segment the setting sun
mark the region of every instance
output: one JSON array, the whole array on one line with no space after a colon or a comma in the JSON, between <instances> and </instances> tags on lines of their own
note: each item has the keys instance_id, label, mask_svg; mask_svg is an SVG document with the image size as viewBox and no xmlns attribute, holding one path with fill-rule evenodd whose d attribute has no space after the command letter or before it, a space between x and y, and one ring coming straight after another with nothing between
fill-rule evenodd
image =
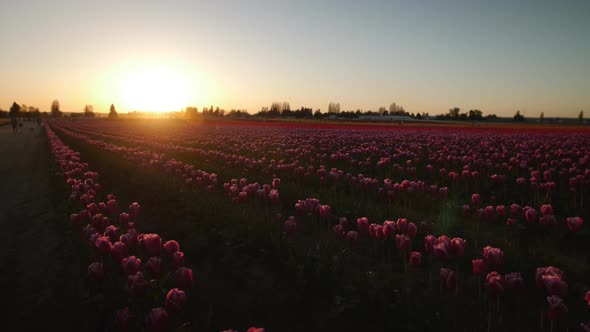
<instances>
[{"instance_id":1,"label":"setting sun","mask_svg":"<svg viewBox=\"0 0 590 332\"><path fill-rule=\"evenodd\" d=\"M129 72L124 74L121 80L119 90L123 104L130 110L146 111L153 112L162 112L177 111L188 105L189 97L189 89L187 80L182 77L179 73L171 69L145 66L145 68L136 68Z\"/></svg>"}]
</instances>

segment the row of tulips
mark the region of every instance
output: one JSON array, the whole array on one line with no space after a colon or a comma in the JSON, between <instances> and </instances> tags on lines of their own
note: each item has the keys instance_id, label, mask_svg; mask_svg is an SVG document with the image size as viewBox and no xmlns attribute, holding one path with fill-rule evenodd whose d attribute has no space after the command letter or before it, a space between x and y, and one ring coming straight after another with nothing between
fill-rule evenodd
<instances>
[{"instance_id":1,"label":"row of tulips","mask_svg":"<svg viewBox=\"0 0 590 332\"><path fill-rule=\"evenodd\" d=\"M80 154L68 148L52 130L50 126L46 126L46 134L50 143L52 155L58 165L59 171L66 179L66 183L70 191L69 198L73 210L81 208L78 212L70 214L70 220L73 226L87 242L94 260L88 267L88 276L100 292L108 292L109 283L117 283L115 291L126 291L128 296L128 305L115 313L115 325L118 330L131 331L142 327L150 331L167 331L173 329L173 323L182 322L183 316L193 285L193 271L184 265L184 255L178 242L174 240L163 241L159 235L138 233L135 226L142 207L136 202L132 203L126 211L121 212L115 195L108 193L106 202L98 201L100 186L98 172L88 171L88 164L80 161ZM139 317L143 312L142 304L146 302L151 303L147 294L159 294L163 291L166 296L153 302L161 305L148 310L143 321ZM247 332L263 332L264 329L252 327Z\"/></svg>"}]
</instances>

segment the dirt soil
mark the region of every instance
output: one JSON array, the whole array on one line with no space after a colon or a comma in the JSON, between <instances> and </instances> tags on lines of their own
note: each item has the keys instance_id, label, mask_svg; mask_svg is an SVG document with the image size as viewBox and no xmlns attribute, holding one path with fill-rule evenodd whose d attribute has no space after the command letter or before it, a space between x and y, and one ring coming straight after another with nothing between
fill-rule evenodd
<instances>
[{"instance_id":1,"label":"dirt soil","mask_svg":"<svg viewBox=\"0 0 590 332\"><path fill-rule=\"evenodd\" d=\"M13 133L11 126L0 126L0 202L0 242L2 246L0 253L0 284L3 294L4 304L3 308L4 326L11 326L13 330L26 331L51 330L69 331L96 330L91 319L81 319L86 315L81 312L89 310L89 301L85 300L84 287L84 269L80 266L81 260L77 255L75 239L68 229L64 205L63 179L55 176L47 139L42 128L35 123L26 123L20 133Z\"/></svg>"}]
</instances>

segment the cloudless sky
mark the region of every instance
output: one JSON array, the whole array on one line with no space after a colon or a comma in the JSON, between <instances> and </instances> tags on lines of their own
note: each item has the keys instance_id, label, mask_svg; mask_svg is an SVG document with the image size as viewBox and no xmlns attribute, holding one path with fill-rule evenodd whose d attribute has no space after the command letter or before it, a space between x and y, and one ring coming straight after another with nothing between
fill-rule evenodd
<instances>
[{"instance_id":1,"label":"cloudless sky","mask_svg":"<svg viewBox=\"0 0 590 332\"><path fill-rule=\"evenodd\" d=\"M455 105L465 110L476 108L503 116L511 116L518 108L527 116L536 117L543 111L546 116L575 117L581 109L590 115L590 1L517 1L344 1L65 1L0 1L0 108L8 109L14 100L47 111L53 99L59 99L64 111L82 111L85 104L93 104L96 111L106 112L112 102L125 113L125 92L120 88L134 66L149 73L150 67L172 72L187 90L187 105L218 105L226 109L245 108L252 113L274 101L289 101L292 108L304 106L326 110L329 101L340 102L342 110L373 109L395 102L412 112L443 113Z\"/></svg>"}]
</instances>

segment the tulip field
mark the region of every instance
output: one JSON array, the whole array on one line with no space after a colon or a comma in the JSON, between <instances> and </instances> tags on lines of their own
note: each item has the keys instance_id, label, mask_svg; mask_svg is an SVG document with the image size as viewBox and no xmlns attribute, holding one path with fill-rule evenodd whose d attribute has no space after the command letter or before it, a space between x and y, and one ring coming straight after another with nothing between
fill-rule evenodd
<instances>
[{"instance_id":1,"label":"tulip field","mask_svg":"<svg viewBox=\"0 0 590 332\"><path fill-rule=\"evenodd\" d=\"M414 126L236 121L191 122L176 120L104 119L48 120L45 129L67 207L67 221L84 262L80 269L87 290L99 310L88 314L97 326L116 331L434 331L590 331L590 229L584 222L590 220L590 130L582 127L504 127Z\"/></svg>"}]
</instances>

